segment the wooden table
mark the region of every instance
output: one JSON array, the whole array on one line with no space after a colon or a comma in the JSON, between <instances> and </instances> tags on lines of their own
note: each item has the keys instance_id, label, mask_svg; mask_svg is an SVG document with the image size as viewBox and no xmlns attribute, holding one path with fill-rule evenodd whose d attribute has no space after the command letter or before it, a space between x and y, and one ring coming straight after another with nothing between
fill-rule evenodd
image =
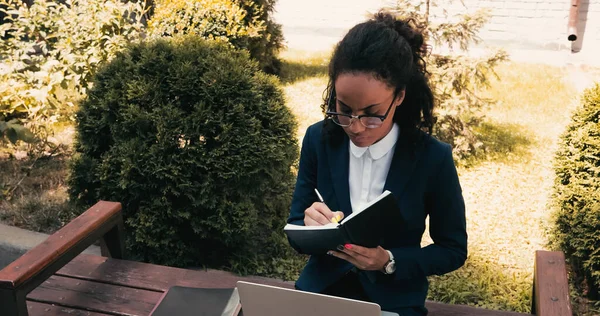
<instances>
[{"instance_id":1,"label":"wooden table","mask_svg":"<svg viewBox=\"0 0 600 316\"><path fill-rule=\"evenodd\" d=\"M233 288L238 280L273 285L292 289L294 283L259 277L240 277L227 272L215 270L189 270L116 259L122 256L123 250L122 236L123 230L120 203L100 202L43 242L0 271L0 316L52 315L60 316L73 315L148 315L166 290L173 285L215 288ZM534 307L540 316L571 315L564 258L561 252L540 252L536 253L536 268L534 286ZM478 315L483 316L530 315L488 310L466 306L426 302L431 316L457 316ZM79 254L98 239L101 240L102 256Z\"/></svg>"},{"instance_id":2,"label":"wooden table","mask_svg":"<svg viewBox=\"0 0 600 316\"><path fill-rule=\"evenodd\" d=\"M230 273L216 270L200 271L182 269L115 259L92 255L81 254L54 275L31 292L27 297L29 315L148 315L154 307L164 292L171 286L176 285L196 287L221 288L233 288L239 280L293 288L293 283L280 281L257 277L239 277Z\"/></svg>"}]
</instances>

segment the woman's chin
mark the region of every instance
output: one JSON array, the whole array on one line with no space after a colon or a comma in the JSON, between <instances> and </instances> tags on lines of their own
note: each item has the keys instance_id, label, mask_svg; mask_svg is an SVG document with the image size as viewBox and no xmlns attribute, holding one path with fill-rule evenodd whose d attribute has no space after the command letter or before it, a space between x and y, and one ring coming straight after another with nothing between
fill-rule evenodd
<instances>
[{"instance_id":1,"label":"woman's chin","mask_svg":"<svg viewBox=\"0 0 600 316\"><path fill-rule=\"evenodd\" d=\"M350 137L351 140L354 145L358 147L367 147L371 145L372 145L372 141L370 141L370 139L366 137Z\"/></svg>"}]
</instances>

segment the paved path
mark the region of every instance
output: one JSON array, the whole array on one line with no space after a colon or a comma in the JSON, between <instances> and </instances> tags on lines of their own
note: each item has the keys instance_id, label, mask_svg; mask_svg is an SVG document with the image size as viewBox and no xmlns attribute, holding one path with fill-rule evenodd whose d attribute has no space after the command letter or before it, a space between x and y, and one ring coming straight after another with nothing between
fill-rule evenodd
<instances>
[{"instance_id":1,"label":"paved path","mask_svg":"<svg viewBox=\"0 0 600 316\"><path fill-rule=\"evenodd\" d=\"M301 0L278 0L274 17L278 23L282 24L284 33L288 47L309 50L325 50L330 48L354 25L367 19L368 14L375 12L391 1L387 0Z\"/></svg>"},{"instance_id":2,"label":"paved path","mask_svg":"<svg viewBox=\"0 0 600 316\"><path fill-rule=\"evenodd\" d=\"M313 51L327 50L337 43L352 26L365 20L369 14L396 2L391 0L278 0L275 9L274 17L277 22L282 24L287 46L292 49L299 49ZM586 65L600 67L600 59L594 51L584 51L577 53L572 53L567 50L538 50L528 49L524 46L520 47L518 43L512 44L509 49L504 43L488 41L487 45L505 47L514 61L541 63L556 65ZM486 50L480 49L473 49L471 53L477 55Z\"/></svg>"},{"instance_id":3,"label":"paved path","mask_svg":"<svg viewBox=\"0 0 600 316\"><path fill-rule=\"evenodd\" d=\"M9 245L1 243L0 244L0 270L2 269L17 258L23 254L24 254L24 250L14 248Z\"/></svg>"},{"instance_id":4,"label":"paved path","mask_svg":"<svg viewBox=\"0 0 600 316\"><path fill-rule=\"evenodd\" d=\"M48 236L47 234L39 233L3 224L0 223L0 269L4 268L7 265L23 254L28 250L43 242ZM100 255L100 250L98 246L92 246L83 252Z\"/></svg>"}]
</instances>

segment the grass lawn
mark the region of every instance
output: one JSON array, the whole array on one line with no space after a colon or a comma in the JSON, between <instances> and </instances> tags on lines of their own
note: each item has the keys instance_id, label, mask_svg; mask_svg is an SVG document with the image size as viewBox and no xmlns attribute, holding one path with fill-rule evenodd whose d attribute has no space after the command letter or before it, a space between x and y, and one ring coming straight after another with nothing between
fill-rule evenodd
<instances>
[{"instance_id":1,"label":"grass lawn","mask_svg":"<svg viewBox=\"0 0 600 316\"><path fill-rule=\"evenodd\" d=\"M548 66L508 63L498 68L499 80L492 80L492 87L487 93L498 102L487 111L486 123L477 131L492 149L487 155L460 164L459 172L467 208L470 255L465 266L456 272L440 277L431 277L430 299L452 303L476 305L488 308L528 312L530 307L534 251L546 247L545 229L550 213L547 206L553 183L552 161L559 136L569 121L570 114L577 105L577 92L568 69ZM65 182L68 157L38 161L32 169L30 162L0 159L0 190L10 194L10 200L0 200L0 220L6 223L39 231L52 232L72 216L67 201ZM284 61L282 82L288 105L296 116L299 124L298 136L301 140L307 127L322 118L320 109L327 80L328 52L309 52L289 50L281 54ZM430 241L424 236L424 244Z\"/></svg>"},{"instance_id":2,"label":"grass lawn","mask_svg":"<svg viewBox=\"0 0 600 316\"><path fill-rule=\"evenodd\" d=\"M466 267L450 275L433 279L432 293L433 299L462 300L462 295L471 292L473 297L465 297L468 303L499 309L527 312L530 307L534 251L546 248L545 228L551 215L548 206L554 178L552 163L559 136L569 121L572 110L577 106L575 90L569 81L567 70L548 66L509 63L497 69L502 80L493 82L489 94L499 102L487 112L487 123L479 130L493 145L511 150L501 150L468 168L460 168L459 173L465 197L471 255Z\"/></svg>"}]
</instances>

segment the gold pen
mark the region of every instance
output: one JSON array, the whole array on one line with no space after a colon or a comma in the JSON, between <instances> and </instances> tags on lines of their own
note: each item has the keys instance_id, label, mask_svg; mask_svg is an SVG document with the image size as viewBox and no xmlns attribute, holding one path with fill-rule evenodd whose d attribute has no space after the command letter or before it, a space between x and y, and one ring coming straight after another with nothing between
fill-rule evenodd
<instances>
[{"instance_id":1,"label":"gold pen","mask_svg":"<svg viewBox=\"0 0 600 316\"><path fill-rule=\"evenodd\" d=\"M338 223L341 218L341 215L338 214L331 218L331 223ZM321 203L322 203L326 205L323 198L317 189L315 188L314 190L318 197Z\"/></svg>"}]
</instances>

